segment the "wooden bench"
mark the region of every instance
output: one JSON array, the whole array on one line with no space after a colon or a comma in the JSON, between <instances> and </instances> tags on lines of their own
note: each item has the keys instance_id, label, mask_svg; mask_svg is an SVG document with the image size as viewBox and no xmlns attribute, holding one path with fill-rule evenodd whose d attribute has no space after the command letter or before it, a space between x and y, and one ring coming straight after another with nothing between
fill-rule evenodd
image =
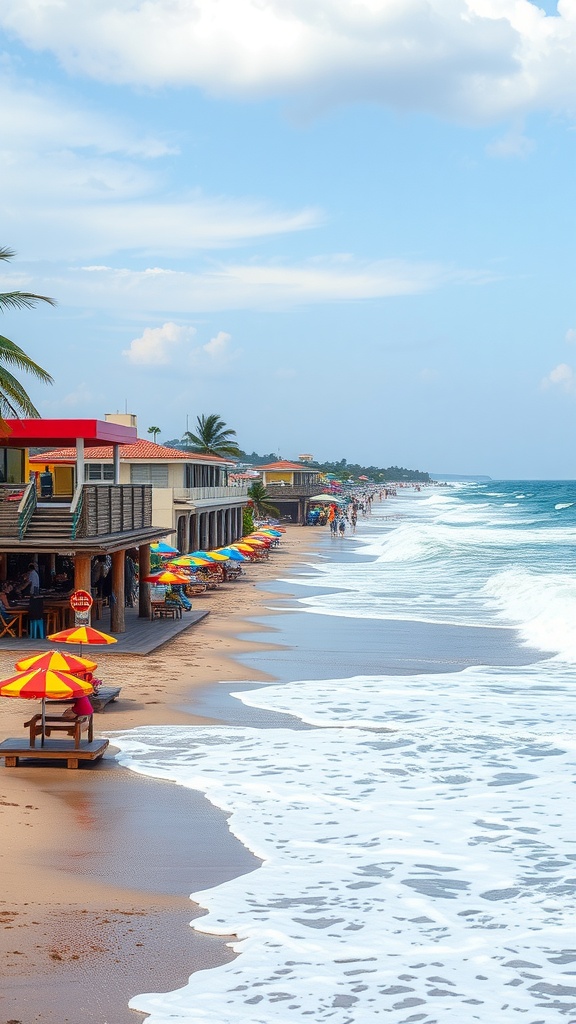
<instances>
[{"instance_id":1,"label":"wooden bench","mask_svg":"<svg viewBox=\"0 0 576 1024\"><path fill-rule=\"evenodd\" d=\"M89 697L95 712L103 711L107 704L116 700L121 691L121 687L108 687L101 685Z\"/></svg>"},{"instance_id":2,"label":"wooden bench","mask_svg":"<svg viewBox=\"0 0 576 1024\"><path fill-rule=\"evenodd\" d=\"M75 719L65 719L60 716L45 716L45 736L49 737L52 732L62 732L74 739L74 747L79 748L83 731L87 733L88 742L93 741L93 717L89 716L81 716ZM36 736L42 736L42 714L37 714L23 724L30 728L30 748L35 747Z\"/></svg>"}]
</instances>

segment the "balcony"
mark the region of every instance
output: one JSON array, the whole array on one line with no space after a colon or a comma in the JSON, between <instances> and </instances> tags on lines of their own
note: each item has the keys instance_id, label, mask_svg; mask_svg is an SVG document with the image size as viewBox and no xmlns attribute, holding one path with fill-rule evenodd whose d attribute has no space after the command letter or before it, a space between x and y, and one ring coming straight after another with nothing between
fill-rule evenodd
<instances>
[{"instance_id":1,"label":"balcony","mask_svg":"<svg viewBox=\"0 0 576 1024\"><path fill-rule=\"evenodd\" d=\"M209 487L173 488L173 498L175 502L185 502L200 507L207 505L212 505L216 502L229 505L245 504L247 500L247 486L221 486Z\"/></svg>"}]
</instances>

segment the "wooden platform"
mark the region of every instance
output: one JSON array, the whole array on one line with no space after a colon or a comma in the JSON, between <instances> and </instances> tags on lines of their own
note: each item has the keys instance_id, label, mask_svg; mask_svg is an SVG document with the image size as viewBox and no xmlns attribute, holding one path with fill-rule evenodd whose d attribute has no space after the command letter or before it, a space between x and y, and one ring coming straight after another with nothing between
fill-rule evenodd
<instances>
[{"instance_id":1,"label":"wooden platform","mask_svg":"<svg viewBox=\"0 0 576 1024\"><path fill-rule=\"evenodd\" d=\"M95 739L76 749L69 741L58 739L46 739L44 747L30 747L23 737L8 738L0 744L0 758L4 758L5 767L17 767L21 760L34 761L41 763L56 760L65 760L69 769L78 769L81 761L95 761L102 757L109 744L109 739Z\"/></svg>"},{"instance_id":2,"label":"wooden platform","mask_svg":"<svg viewBox=\"0 0 576 1024\"><path fill-rule=\"evenodd\" d=\"M209 614L209 609L194 609L189 612L184 612L181 619L156 619L152 622L147 618L139 618L137 608L125 608L126 632L122 634L113 634L117 640L116 644L92 646L84 645L80 653L79 646L55 643L48 640L33 639L26 637L5 637L0 640L0 651L12 651L19 652L36 653L48 650L59 649L93 658L99 665L99 669L104 673L103 663L107 655L137 654L146 655L156 650L187 629L195 625ZM105 606L102 618L95 623L96 628L109 633L110 609Z\"/></svg>"}]
</instances>

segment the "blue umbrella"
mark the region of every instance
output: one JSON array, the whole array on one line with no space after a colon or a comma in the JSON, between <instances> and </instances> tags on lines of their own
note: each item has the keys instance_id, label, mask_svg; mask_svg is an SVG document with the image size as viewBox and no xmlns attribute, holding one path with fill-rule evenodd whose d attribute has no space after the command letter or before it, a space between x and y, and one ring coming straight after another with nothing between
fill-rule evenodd
<instances>
[{"instance_id":1,"label":"blue umbrella","mask_svg":"<svg viewBox=\"0 0 576 1024\"><path fill-rule=\"evenodd\" d=\"M179 554L178 550L164 542L156 542L151 544L151 551L155 553L162 554Z\"/></svg>"},{"instance_id":2,"label":"blue umbrella","mask_svg":"<svg viewBox=\"0 0 576 1024\"><path fill-rule=\"evenodd\" d=\"M248 560L241 552L234 548L228 547L218 549L220 553L227 556L230 560L242 561Z\"/></svg>"}]
</instances>

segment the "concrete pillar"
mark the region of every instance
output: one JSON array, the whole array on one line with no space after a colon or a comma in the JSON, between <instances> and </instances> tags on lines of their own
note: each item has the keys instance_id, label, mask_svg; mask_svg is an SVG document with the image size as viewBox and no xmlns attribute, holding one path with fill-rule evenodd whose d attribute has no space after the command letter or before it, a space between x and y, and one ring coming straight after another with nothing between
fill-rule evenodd
<instances>
[{"instance_id":1,"label":"concrete pillar","mask_svg":"<svg viewBox=\"0 0 576 1024\"><path fill-rule=\"evenodd\" d=\"M139 548L139 617L150 619L150 584L141 581L150 574L150 544L142 544Z\"/></svg>"},{"instance_id":2,"label":"concrete pillar","mask_svg":"<svg viewBox=\"0 0 576 1024\"><path fill-rule=\"evenodd\" d=\"M113 456L114 478L114 484L120 484L120 448L119 444L113 444Z\"/></svg>"},{"instance_id":3,"label":"concrete pillar","mask_svg":"<svg viewBox=\"0 0 576 1024\"><path fill-rule=\"evenodd\" d=\"M116 633L123 633L126 631L125 622L125 552L123 550L112 553L112 593L110 601L110 624L111 632Z\"/></svg>"},{"instance_id":4,"label":"concrete pillar","mask_svg":"<svg viewBox=\"0 0 576 1024\"><path fill-rule=\"evenodd\" d=\"M76 487L84 485L85 468L84 470L85 463L84 460L84 438L76 438L76 450L77 454L76 463Z\"/></svg>"}]
</instances>

